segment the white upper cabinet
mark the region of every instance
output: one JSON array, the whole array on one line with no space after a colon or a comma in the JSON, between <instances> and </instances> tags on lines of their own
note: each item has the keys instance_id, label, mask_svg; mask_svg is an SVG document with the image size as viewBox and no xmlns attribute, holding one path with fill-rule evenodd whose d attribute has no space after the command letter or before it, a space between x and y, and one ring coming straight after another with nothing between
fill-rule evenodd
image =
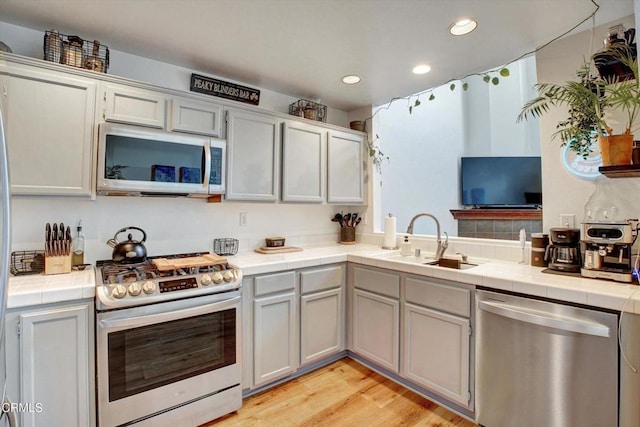
<instances>
[{"instance_id":1,"label":"white upper cabinet","mask_svg":"<svg viewBox=\"0 0 640 427\"><path fill-rule=\"evenodd\" d=\"M322 203L324 201L326 160L326 148L327 130L321 127L293 121L284 121L283 127L282 201Z\"/></svg>"},{"instance_id":2,"label":"white upper cabinet","mask_svg":"<svg viewBox=\"0 0 640 427\"><path fill-rule=\"evenodd\" d=\"M128 86L109 83L103 83L104 100L103 119L109 122L115 122L131 124L164 129L166 122L166 107L168 96L160 92L136 88Z\"/></svg>"},{"instance_id":3,"label":"white upper cabinet","mask_svg":"<svg viewBox=\"0 0 640 427\"><path fill-rule=\"evenodd\" d=\"M328 142L328 176L327 185L328 189L327 200L330 203L339 203L344 204L364 202L364 173L363 166L364 140L362 135L352 133L337 131L329 131Z\"/></svg>"},{"instance_id":4,"label":"white upper cabinet","mask_svg":"<svg viewBox=\"0 0 640 427\"><path fill-rule=\"evenodd\" d=\"M216 137L222 137L222 121L223 107L217 104L180 98L174 98L171 102L171 117L169 130L173 131L191 133Z\"/></svg>"},{"instance_id":5,"label":"white upper cabinet","mask_svg":"<svg viewBox=\"0 0 640 427\"><path fill-rule=\"evenodd\" d=\"M227 154L228 158L226 198L230 200L263 201L276 201L278 197L278 189L280 165L280 122L277 117L238 110L227 110Z\"/></svg>"},{"instance_id":6,"label":"white upper cabinet","mask_svg":"<svg viewBox=\"0 0 640 427\"><path fill-rule=\"evenodd\" d=\"M93 148L97 81L90 79L58 72L24 67L16 67L1 65L0 70L1 99L9 155L12 193L18 195L92 196Z\"/></svg>"}]
</instances>

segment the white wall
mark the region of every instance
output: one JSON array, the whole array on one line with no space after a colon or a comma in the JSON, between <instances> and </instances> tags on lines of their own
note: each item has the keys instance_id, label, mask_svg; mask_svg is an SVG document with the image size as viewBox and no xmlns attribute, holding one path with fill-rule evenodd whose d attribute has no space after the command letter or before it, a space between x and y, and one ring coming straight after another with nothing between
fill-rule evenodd
<instances>
[{"instance_id":1,"label":"white wall","mask_svg":"<svg viewBox=\"0 0 640 427\"><path fill-rule=\"evenodd\" d=\"M566 110L558 108L543 116L540 121L543 181L543 228L546 230L552 227L563 225L560 220L560 214L575 214L576 226L586 219L587 212L596 208L603 210L616 206L621 218L638 218L640 214L636 198L640 191L640 181L636 178L623 178L613 179L601 176L595 180L581 179L570 173L564 168L561 159L562 148L558 139L552 141L552 135L556 130L557 123L566 118ZM539 81L561 83L568 80L576 80L575 72L590 54L600 49L609 26L622 22L626 28L635 27L634 16L629 16L620 21L616 21L596 28L594 32L586 31L558 41L539 52L537 56L537 69ZM635 135L638 140L640 135Z\"/></svg>"},{"instance_id":2,"label":"white wall","mask_svg":"<svg viewBox=\"0 0 640 427\"><path fill-rule=\"evenodd\" d=\"M81 218L86 241L85 262L92 263L96 260L111 258L111 248L104 243L119 229L128 226L138 226L148 233L146 245L150 256L180 252L211 251L213 239L217 237L231 237L240 239L241 251L251 250L264 244L264 236L286 236L288 245L311 245L339 241L339 229L337 224L330 221L334 214L342 210L346 212L356 210L345 206L224 202L208 204L202 199L175 198L98 197L95 201L70 198L34 197L12 197L13 222L12 233L12 250L42 249L45 223L63 222L73 227ZM190 70L112 50L109 73L175 89L188 91ZM14 53L41 58L44 33L0 22L0 39L12 48ZM261 108L285 113L295 98L261 88ZM348 113L329 108L329 122L348 127ZM248 226L239 227L239 212L248 213Z\"/></svg>"},{"instance_id":3,"label":"white wall","mask_svg":"<svg viewBox=\"0 0 640 427\"><path fill-rule=\"evenodd\" d=\"M177 90L189 91L191 73L194 72L228 81L229 79L189 69L110 49L110 65L107 74L128 78ZM43 43L44 31L37 31L7 23L0 22L0 40L7 44L13 52L22 55L42 59L43 55ZM261 94L259 107L267 110L288 113L289 105L299 99L290 96L241 82L235 81L237 83L260 89ZM332 108L327 109L327 122L339 126L348 127L348 113ZM108 40L102 40L104 44L108 46Z\"/></svg>"},{"instance_id":4,"label":"white wall","mask_svg":"<svg viewBox=\"0 0 640 427\"><path fill-rule=\"evenodd\" d=\"M448 209L458 207L458 160L464 150L464 129L462 112L462 94L460 90L451 92L447 86L434 89L436 100L428 101L428 96L421 96L421 105L409 113L407 103L402 101L394 102L387 108L380 108L375 121L375 133L379 135L381 151L391 159L382 165L380 211L383 217L391 213L397 217L397 228L400 233L406 230L412 216L420 212L431 212L440 220L442 230L453 236L457 234L457 226ZM416 234L436 234L435 222L425 218L416 222L414 230Z\"/></svg>"},{"instance_id":5,"label":"white wall","mask_svg":"<svg viewBox=\"0 0 640 427\"><path fill-rule=\"evenodd\" d=\"M484 83L481 76L473 76L467 79L469 86L467 91L463 91L458 81L456 90L451 91L448 84L434 89L435 100L428 102L428 95L421 95L421 105L413 109L413 114L408 113L408 102L400 100L386 106L380 107L374 121L375 134L380 136L382 152L390 157L390 162L383 164L381 175L376 177L381 187L373 187L374 194L378 191L377 204L374 208L377 230L381 230L381 219L391 213L397 216L398 232L405 231L412 216L420 212L431 212L440 220L442 230L453 236L457 236L457 222L451 214L450 209L460 209L459 168L461 156L540 156L538 122L534 121L517 124L516 119L522 105L533 96L532 89L536 81L535 58L530 57L509 66L511 74L497 85ZM420 219L414 229L416 234L435 234L436 230L434 222L427 219Z\"/></svg>"}]
</instances>

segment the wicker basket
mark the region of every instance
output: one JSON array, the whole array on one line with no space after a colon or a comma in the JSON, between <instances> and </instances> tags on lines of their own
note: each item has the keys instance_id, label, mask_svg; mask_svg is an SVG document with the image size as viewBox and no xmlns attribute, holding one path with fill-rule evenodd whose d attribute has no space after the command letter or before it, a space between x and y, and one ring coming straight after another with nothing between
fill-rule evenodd
<instances>
[{"instance_id":1,"label":"wicker basket","mask_svg":"<svg viewBox=\"0 0 640 427\"><path fill-rule=\"evenodd\" d=\"M289 105L289 114L300 117L304 117L304 118L317 121L326 122L327 118L327 108L325 105L319 104L315 102L303 99L301 99Z\"/></svg>"},{"instance_id":2,"label":"wicker basket","mask_svg":"<svg viewBox=\"0 0 640 427\"><path fill-rule=\"evenodd\" d=\"M109 48L96 40L92 41L84 40L77 36L64 35L55 30L45 31L43 49L44 59L48 61L99 72L106 73L109 65Z\"/></svg>"}]
</instances>

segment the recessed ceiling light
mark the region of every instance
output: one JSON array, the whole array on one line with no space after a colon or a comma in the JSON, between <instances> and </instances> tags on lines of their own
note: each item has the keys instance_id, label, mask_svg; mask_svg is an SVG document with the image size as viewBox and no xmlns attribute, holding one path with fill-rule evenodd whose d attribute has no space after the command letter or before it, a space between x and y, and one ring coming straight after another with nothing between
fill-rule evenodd
<instances>
[{"instance_id":1,"label":"recessed ceiling light","mask_svg":"<svg viewBox=\"0 0 640 427\"><path fill-rule=\"evenodd\" d=\"M360 82L361 80L361 78L359 76L355 75L347 75L342 78L343 83L348 84L356 84Z\"/></svg>"},{"instance_id":2,"label":"recessed ceiling light","mask_svg":"<svg viewBox=\"0 0 640 427\"><path fill-rule=\"evenodd\" d=\"M476 29L478 23L474 19L466 18L458 21L453 24L449 27L449 32L453 35L459 36L460 35L464 35L469 33Z\"/></svg>"},{"instance_id":3,"label":"recessed ceiling light","mask_svg":"<svg viewBox=\"0 0 640 427\"><path fill-rule=\"evenodd\" d=\"M430 66L425 64L421 64L414 67L412 71L413 71L414 74L425 74L429 72L430 72L431 68Z\"/></svg>"}]
</instances>

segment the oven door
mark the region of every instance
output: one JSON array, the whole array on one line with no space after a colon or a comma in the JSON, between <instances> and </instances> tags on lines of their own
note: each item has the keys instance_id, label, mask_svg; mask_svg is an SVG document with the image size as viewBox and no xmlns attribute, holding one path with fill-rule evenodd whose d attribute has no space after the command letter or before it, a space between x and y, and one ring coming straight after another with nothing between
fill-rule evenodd
<instances>
[{"instance_id":1,"label":"oven door","mask_svg":"<svg viewBox=\"0 0 640 427\"><path fill-rule=\"evenodd\" d=\"M118 425L136 420L210 396L233 387L238 388L238 409L241 404L241 336L240 291L231 292L107 312L98 313L96 322L98 409L99 422L101 426Z\"/></svg>"}]
</instances>

